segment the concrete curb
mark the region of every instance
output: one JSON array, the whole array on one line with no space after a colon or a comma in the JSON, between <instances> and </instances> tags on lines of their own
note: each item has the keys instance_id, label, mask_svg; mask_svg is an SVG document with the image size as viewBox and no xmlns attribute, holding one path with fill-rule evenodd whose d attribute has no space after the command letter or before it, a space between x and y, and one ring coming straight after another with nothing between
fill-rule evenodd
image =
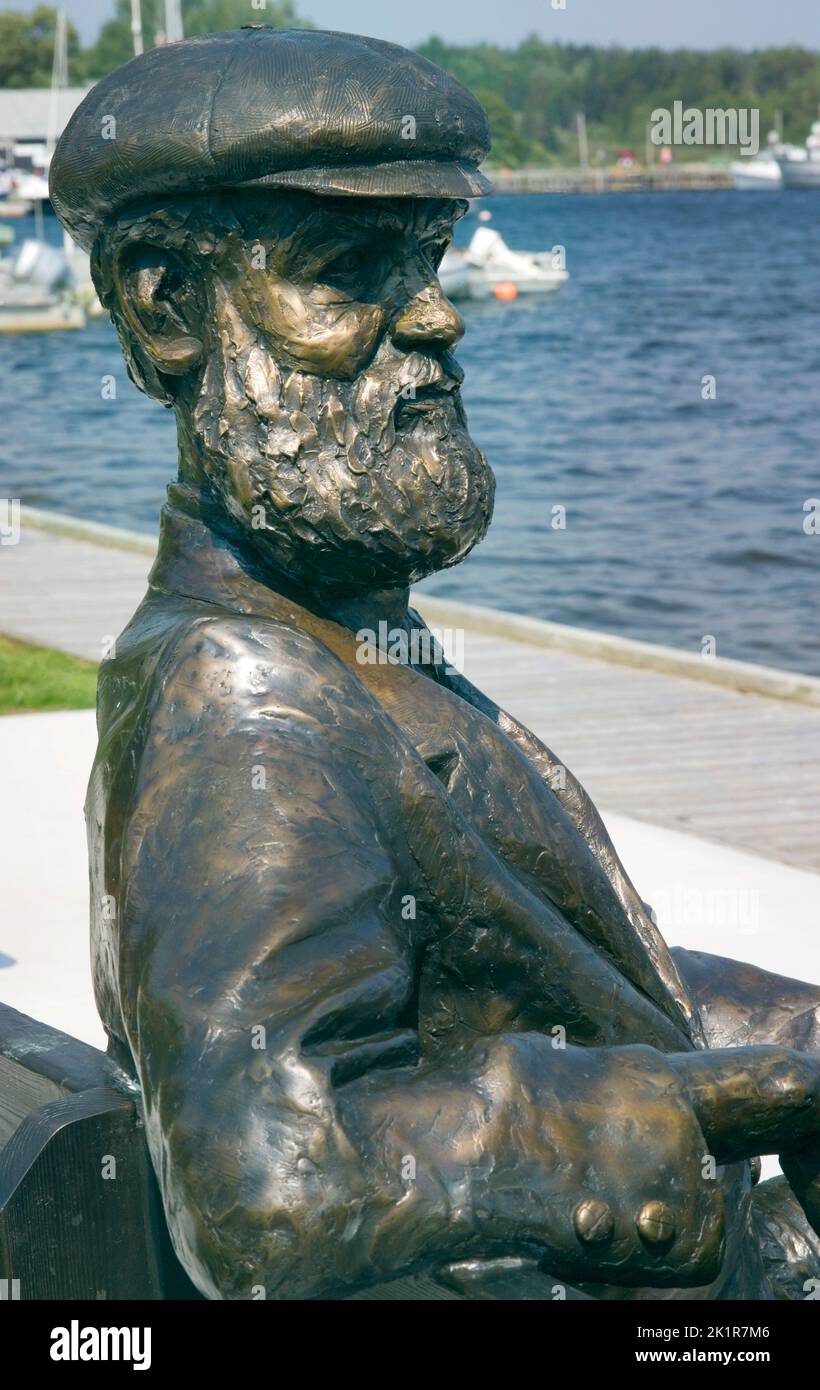
<instances>
[{"instance_id":1,"label":"concrete curb","mask_svg":"<svg viewBox=\"0 0 820 1390\"><path fill-rule=\"evenodd\" d=\"M20 510L22 528L28 527L104 547L141 553L151 556L156 555L157 541L146 534L132 531L24 505Z\"/></svg>"},{"instance_id":2,"label":"concrete curb","mask_svg":"<svg viewBox=\"0 0 820 1390\"><path fill-rule=\"evenodd\" d=\"M780 669L718 657L705 657L696 653L494 609L462 603L415 591L412 600L433 627L459 629L503 638L533 647L558 650L612 664L651 670L754 695L820 707L820 678ZM148 535L24 505L21 509L22 525L99 546L135 552L151 556L156 553L156 541Z\"/></svg>"},{"instance_id":3,"label":"concrete curb","mask_svg":"<svg viewBox=\"0 0 820 1390\"><path fill-rule=\"evenodd\" d=\"M820 678L780 669L724 658L703 656L678 649L492 609L464 604L416 592L412 600L431 625L438 628L457 627L542 648L550 648L614 664L650 670L724 687L735 691L820 707Z\"/></svg>"}]
</instances>

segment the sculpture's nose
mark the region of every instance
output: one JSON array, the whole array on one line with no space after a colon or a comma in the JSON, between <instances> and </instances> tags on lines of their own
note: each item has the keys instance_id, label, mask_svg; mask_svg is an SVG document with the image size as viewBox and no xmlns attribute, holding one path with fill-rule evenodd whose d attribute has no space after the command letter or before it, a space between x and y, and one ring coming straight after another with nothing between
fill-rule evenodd
<instances>
[{"instance_id":1,"label":"sculpture's nose","mask_svg":"<svg viewBox=\"0 0 820 1390\"><path fill-rule=\"evenodd\" d=\"M400 346L411 346L421 344L431 344L446 348L452 347L464 335L464 323L459 313L442 292L438 282L428 284L411 298L393 322L391 333L394 342Z\"/></svg>"}]
</instances>

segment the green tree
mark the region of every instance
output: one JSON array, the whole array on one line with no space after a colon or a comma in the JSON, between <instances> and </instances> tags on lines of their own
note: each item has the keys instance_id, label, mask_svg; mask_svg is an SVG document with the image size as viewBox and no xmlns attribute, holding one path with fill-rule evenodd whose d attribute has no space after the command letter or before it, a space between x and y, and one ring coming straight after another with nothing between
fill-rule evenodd
<instances>
[{"instance_id":1,"label":"green tree","mask_svg":"<svg viewBox=\"0 0 820 1390\"><path fill-rule=\"evenodd\" d=\"M40 5L31 13L11 11L0 13L0 87L14 88L50 86L53 60L57 12L50 6ZM81 71L78 35L69 23L67 30L70 80L76 81Z\"/></svg>"},{"instance_id":2,"label":"green tree","mask_svg":"<svg viewBox=\"0 0 820 1390\"><path fill-rule=\"evenodd\" d=\"M611 157L621 148L643 149L647 124L655 107L671 109L675 101L701 108L760 108L762 135L774 125L777 110L785 112L785 138L801 143L817 113L820 100L820 54L795 46L751 52L725 48L714 51L606 48L549 43L532 34L514 49L500 49L488 44L453 46L434 36L419 47L422 54L441 65L490 105L494 161L513 164L545 151L549 159L574 162L577 157L575 127L577 112L585 112L591 144ZM703 159L704 150L685 146L676 152L677 159ZM528 147L523 155L520 140ZM502 99L498 107L491 97Z\"/></svg>"},{"instance_id":3,"label":"green tree","mask_svg":"<svg viewBox=\"0 0 820 1390\"><path fill-rule=\"evenodd\" d=\"M530 152L530 143L522 136L516 116L504 98L496 92L479 89L474 93L487 112L492 137L491 160L494 165L502 167L517 167L526 161Z\"/></svg>"},{"instance_id":4,"label":"green tree","mask_svg":"<svg viewBox=\"0 0 820 1390\"><path fill-rule=\"evenodd\" d=\"M184 32L186 37L232 29L251 22L263 23L275 28L310 27L297 18L292 0L266 0L265 7L253 8L248 0L186 0L182 7ZM130 0L117 0L116 15L102 26L97 41L86 53L86 69L89 80L96 80L134 57ZM146 49L152 47L164 30L164 0L142 0L143 41Z\"/></svg>"}]
</instances>

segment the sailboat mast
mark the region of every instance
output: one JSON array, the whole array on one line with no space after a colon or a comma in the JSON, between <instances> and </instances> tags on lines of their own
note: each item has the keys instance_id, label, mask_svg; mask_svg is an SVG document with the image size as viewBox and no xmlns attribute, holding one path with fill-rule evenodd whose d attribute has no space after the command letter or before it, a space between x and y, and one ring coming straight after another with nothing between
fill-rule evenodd
<instances>
[{"instance_id":1,"label":"sailboat mast","mask_svg":"<svg viewBox=\"0 0 820 1390\"><path fill-rule=\"evenodd\" d=\"M180 0L165 0L165 27L166 43L171 43L179 41L184 37L181 10Z\"/></svg>"},{"instance_id":2,"label":"sailboat mast","mask_svg":"<svg viewBox=\"0 0 820 1390\"><path fill-rule=\"evenodd\" d=\"M131 0L131 30L135 56L140 56L143 52L143 40L141 6L141 0Z\"/></svg>"},{"instance_id":3,"label":"sailboat mast","mask_svg":"<svg viewBox=\"0 0 820 1390\"><path fill-rule=\"evenodd\" d=\"M67 30L66 12L61 8L57 11L56 22L47 136L46 148L47 152L47 162L50 162L60 131L59 124L59 105L60 93L68 86Z\"/></svg>"}]
</instances>

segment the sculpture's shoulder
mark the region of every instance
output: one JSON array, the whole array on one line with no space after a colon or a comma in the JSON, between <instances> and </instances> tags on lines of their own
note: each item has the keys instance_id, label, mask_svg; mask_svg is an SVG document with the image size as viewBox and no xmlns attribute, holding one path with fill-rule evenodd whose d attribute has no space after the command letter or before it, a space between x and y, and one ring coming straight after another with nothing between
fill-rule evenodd
<instances>
[{"instance_id":1,"label":"sculpture's shoulder","mask_svg":"<svg viewBox=\"0 0 820 1390\"><path fill-rule=\"evenodd\" d=\"M217 704L223 704L257 693L261 685L283 688L296 682L305 694L329 679L344 682L348 668L312 634L274 617L199 608L188 615L187 621L177 627L165 653L164 681L193 679L204 686L213 686L212 695Z\"/></svg>"},{"instance_id":2,"label":"sculpture's shoulder","mask_svg":"<svg viewBox=\"0 0 820 1390\"><path fill-rule=\"evenodd\" d=\"M252 721L262 721L269 734L284 728L292 735L297 726L322 726L328 736L371 718L373 701L355 673L312 633L274 616L242 613L195 601L178 601L161 595L142 607L118 644L115 660L107 663L100 690L100 730L117 723L118 692L131 702L133 734L141 724L145 739L198 734L209 728L223 737Z\"/></svg>"}]
</instances>

